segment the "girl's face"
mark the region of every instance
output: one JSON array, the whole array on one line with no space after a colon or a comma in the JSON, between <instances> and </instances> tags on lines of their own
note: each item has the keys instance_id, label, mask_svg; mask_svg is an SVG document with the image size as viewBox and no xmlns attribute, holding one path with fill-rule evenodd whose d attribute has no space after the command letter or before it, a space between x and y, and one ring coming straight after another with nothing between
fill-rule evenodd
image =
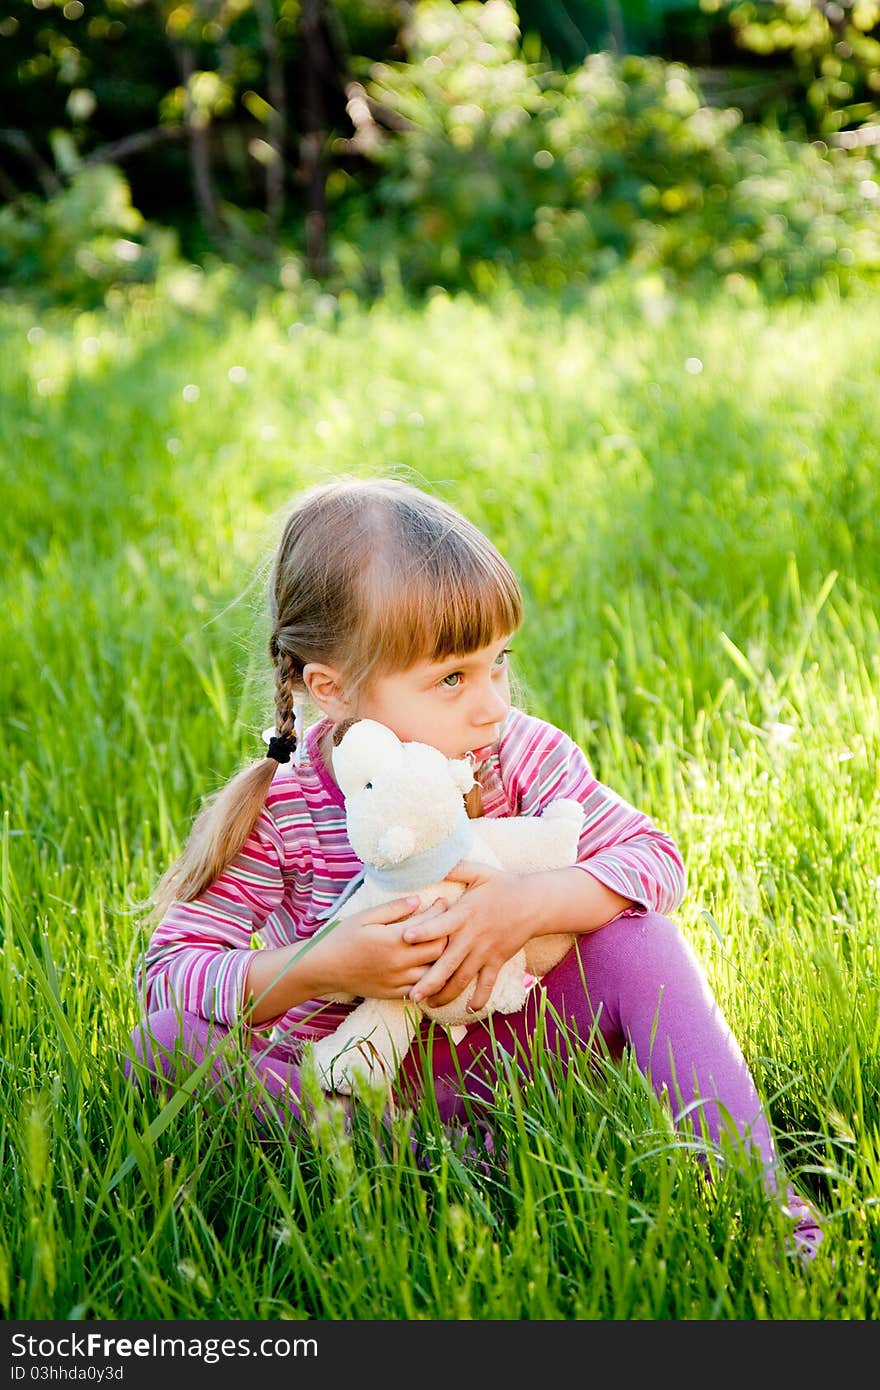
<instances>
[{"instance_id":1,"label":"girl's face","mask_svg":"<svg viewBox=\"0 0 880 1390\"><path fill-rule=\"evenodd\" d=\"M509 636L477 651L437 662L423 661L406 670L376 678L358 697L355 716L373 719L390 727L400 740L427 743L452 759L475 753L479 763L497 741L511 704L509 682Z\"/></svg>"}]
</instances>

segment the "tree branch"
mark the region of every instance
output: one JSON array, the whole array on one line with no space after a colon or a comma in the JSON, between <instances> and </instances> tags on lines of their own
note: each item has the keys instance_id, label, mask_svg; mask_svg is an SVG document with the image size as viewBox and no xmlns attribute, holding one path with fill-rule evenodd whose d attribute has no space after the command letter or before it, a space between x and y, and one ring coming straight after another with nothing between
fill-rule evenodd
<instances>
[{"instance_id":1,"label":"tree branch","mask_svg":"<svg viewBox=\"0 0 880 1390\"><path fill-rule=\"evenodd\" d=\"M0 130L0 141L15 150L33 170L44 193L48 198L54 196L62 191L62 183L50 166L44 161L27 135L21 130L5 128Z\"/></svg>"},{"instance_id":2,"label":"tree branch","mask_svg":"<svg viewBox=\"0 0 880 1390\"><path fill-rule=\"evenodd\" d=\"M82 159L83 166L103 163L118 163L158 144L186 137L189 133L186 124L180 123L164 125L126 136L98 147Z\"/></svg>"}]
</instances>

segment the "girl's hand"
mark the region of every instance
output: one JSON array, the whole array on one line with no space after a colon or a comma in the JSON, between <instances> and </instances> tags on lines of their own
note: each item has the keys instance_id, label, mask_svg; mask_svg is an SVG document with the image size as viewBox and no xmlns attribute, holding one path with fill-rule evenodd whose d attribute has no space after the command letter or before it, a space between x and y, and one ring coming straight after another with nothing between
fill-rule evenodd
<instances>
[{"instance_id":1,"label":"girl's hand","mask_svg":"<svg viewBox=\"0 0 880 1390\"><path fill-rule=\"evenodd\" d=\"M488 1001L501 966L536 933L537 906L526 875L519 875L482 864L463 861L446 876L465 885L465 892L443 915L443 928L449 943L409 993L414 1001L424 1001L433 1007L449 1004L476 978L469 1007L476 1013ZM406 942L429 944L432 930L436 932L437 924L413 918L404 928L403 937Z\"/></svg>"},{"instance_id":2,"label":"girl's hand","mask_svg":"<svg viewBox=\"0 0 880 1390\"><path fill-rule=\"evenodd\" d=\"M304 959L304 965L316 979L315 997L343 992L371 998L406 998L426 969L440 957L447 943L445 934L438 934L436 918L445 911L446 903L441 900L418 912L420 900L416 897L398 899L344 918L324 933ZM402 921L420 924L421 934L415 942L405 941Z\"/></svg>"}]
</instances>

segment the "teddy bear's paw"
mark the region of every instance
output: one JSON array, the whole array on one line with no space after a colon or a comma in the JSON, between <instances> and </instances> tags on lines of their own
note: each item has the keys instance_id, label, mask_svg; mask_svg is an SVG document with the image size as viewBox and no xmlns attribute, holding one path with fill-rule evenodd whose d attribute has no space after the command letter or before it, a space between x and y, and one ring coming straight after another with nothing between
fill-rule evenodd
<instances>
[{"instance_id":1,"label":"teddy bear's paw","mask_svg":"<svg viewBox=\"0 0 880 1390\"><path fill-rule=\"evenodd\" d=\"M389 1087L393 1078L393 1071L389 1069L381 1052L368 1037L357 1042L349 1062L350 1076L373 1087Z\"/></svg>"},{"instance_id":2,"label":"teddy bear's paw","mask_svg":"<svg viewBox=\"0 0 880 1390\"><path fill-rule=\"evenodd\" d=\"M319 1076L325 1090L350 1096L361 1084L373 1088L389 1088L392 1078L381 1052L369 1038L350 1039L344 1049L329 1057L316 1056Z\"/></svg>"},{"instance_id":3,"label":"teddy bear's paw","mask_svg":"<svg viewBox=\"0 0 880 1390\"><path fill-rule=\"evenodd\" d=\"M485 1020L493 1013L517 1013L524 1005L532 976L526 970L525 953L520 951L501 967L489 999L480 1009L473 1010L468 1002L474 991L475 985L468 988L447 1005L432 1007L422 1004L422 1011L426 1016L448 1028L464 1025L468 1026Z\"/></svg>"},{"instance_id":4,"label":"teddy bear's paw","mask_svg":"<svg viewBox=\"0 0 880 1390\"><path fill-rule=\"evenodd\" d=\"M343 1095L351 1095L353 1082L351 1076L346 1068L342 1066L332 1066L329 1070L321 1073L321 1078L323 1089L328 1092Z\"/></svg>"},{"instance_id":5,"label":"teddy bear's paw","mask_svg":"<svg viewBox=\"0 0 880 1390\"><path fill-rule=\"evenodd\" d=\"M348 1060L345 1052L340 1053L323 1046L319 1043L313 1043L308 1048L321 1088L328 1093L350 1094L351 1088L348 1072Z\"/></svg>"},{"instance_id":6,"label":"teddy bear's paw","mask_svg":"<svg viewBox=\"0 0 880 1390\"><path fill-rule=\"evenodd\" d=\"M517 1012L524 1007L530 985L534 982L534 976L526 970L525 951L518 951L516 955L503 965L497 976L488 1004L481 1014L492 1013L508 1014Z\"/></svg>"},{"instance_id":7,"label":"teddy bear's paw","mask_svg":"<svg viewBox=\"0 0 880 1390\"><path fill-rule=\"evenodd\" d=\"M447 1028L457 1027L478 1022L487 1017L491 1009L489 1004L479 1011L473 1012L468 1008L468 1001L469 991L465 991L455 999L448 1004L434 1007L424 1004L420 1007L427 1018Z\"/></svg>"},{"instance_id":8,"label":"teddy bear's paw","mask_svg":"<svg viewBox=\"0 0 880 1390\"><path fill-rule=\"evenodd\" d=\"M584 818L584 809L580 802L572 798L559 798L548 805L542 813L542 819L566 821L580 824Z\"/></svg>"}]
</instances>

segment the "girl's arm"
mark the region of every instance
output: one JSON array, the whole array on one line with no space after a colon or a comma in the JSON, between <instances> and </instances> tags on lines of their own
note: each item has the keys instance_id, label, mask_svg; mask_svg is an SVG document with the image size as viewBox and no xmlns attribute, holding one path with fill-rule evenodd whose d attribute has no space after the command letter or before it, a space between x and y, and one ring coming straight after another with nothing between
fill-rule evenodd
<instances>
[{"instance_id":1,"label":"girl's arm","mask_svg":"<svg viewBox=\"0 0 880 1390\"><path fill-rule=\"evenodd\" d=\"M280 948L253 950L245 982L245 1006L253 1027L264 1027L303 1001L339 994L377 998L404 998L445 949L446 939L433 920L446 910L443 902L414 915L420 901L418 897L405 897L359 912L326 927L309 940ZM405 919L431 924L426 938L411 942L404 939L401 922Z\"/></svg>"},{"instance_id":2,"label":"girl's arm","mask_svg":"<svg viewBox=\"0 0 880 1390\"><path fill-rule=\"evenodd\" d=\"M252 937L282 901L284 848L274 819L264 809L239 855L207 889L193 900L174 902L153 930L138 971L138 986L146 1013L173 1007L229 1026L236 1022L240 1013L245 979L253 952Z\"/></svg>"},{"instance_id":3,"label":"girl's arm","mask_svg":"<svg viewBox=\"0 0 880 1390\"><path fill-rule=\"evenodd\" d=\"M629 900L639 910L668 914L681 903L687 883L683 859L673 839L646 815L596 779L583 752L564 731L516 711L503 735L500 749L502 774L508 803L515 815L539 815L555 798L573 798L582 805L585 817L578 850L578 873L599 880L613 893Z\"/></svg>"}]
</instances>

